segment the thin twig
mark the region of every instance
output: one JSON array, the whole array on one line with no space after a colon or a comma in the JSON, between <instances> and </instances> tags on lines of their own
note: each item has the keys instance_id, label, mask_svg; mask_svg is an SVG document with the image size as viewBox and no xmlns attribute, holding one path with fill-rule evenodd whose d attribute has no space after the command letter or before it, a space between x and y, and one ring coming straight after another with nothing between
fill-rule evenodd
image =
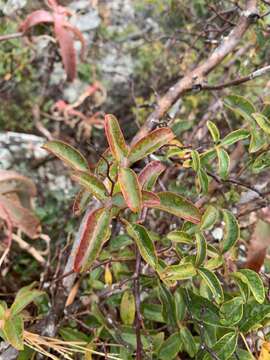
<instances>
[{"instance_id":1,"label":"thin twig","mask_svg":"<svg viewBox=\"0 0 270 360\"><path fill-rule=\"evenodd\" d=\"M207 85L201 84L199 89L200 91L205 90L220 90L229 87L236 86L255 79L264 75L269 72L270 72L270 65L269 65L255 71L244 77L238 78L231 81L215 85Z\"/></svg>"},{"instance_id":2,"label":"thin twig","mask_svg":"<svg viewBox=\"0 0 270 360\"><path fill-rule=\"evenodd\" d=\"M265 200L264 195L263 193L262 193L254 187L250 185L234 179L229 178L227 179L222 179L216 175L208 171L207 170L207 175L208 175L213 178L216 182L220 184L224 183L228 183L240 186L245 188L254 192L261 198Z\"/></svg>"},{"instance_id":3,"label":"thin twig","mask_svg":"<svg viewBox=\"0 0 270 360\"><path fill-rule=\"evenodd\" d=\"M11 40L12 39L19 38L24 36L24 33L22 32L19 32L15 33L3 35L0 36L0 42L3 41Z\"/></svg>"}]
</instances>

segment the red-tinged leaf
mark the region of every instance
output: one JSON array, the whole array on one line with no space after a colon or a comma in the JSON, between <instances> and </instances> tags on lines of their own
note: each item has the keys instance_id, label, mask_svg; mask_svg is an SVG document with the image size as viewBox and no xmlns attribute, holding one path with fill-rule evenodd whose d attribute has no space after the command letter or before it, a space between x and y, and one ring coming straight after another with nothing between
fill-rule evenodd
<instances>
[{"instance_id":1,"label":"red-tinged leaf","mask_svg":"<svg viewBox=\"0 0 270 360\"><path fill-rule=\"evenodd\" d=\"M86 208L92 196L86 189L81 189L77 194L73 203L72 211L75 216L79 216Z\"/></svg>"},{"instance_id":2,"label":"red-tinged leaf","mask_svg":"<svg viewBox=\"0 0 270 360\"><path fill-rule=\"evenodd\" d=\"M188 200L181 196L170 192L160 192L156 194L160 200L160 204L153 207L172 214L179 217L196 224L200 222L201 218L201 214L198 208Z\"/></svg>"},{"instance_id":3,"label":"red-tinged leaf","mask_svg":"<svg viewBox=\"0 0 270 360\"><path fill-rule=\"evenodd\" d=\"M40 233L40 223L36 216L29 210L23 207L16 202L11 200L4 196L0 195L0 205L1 203L0 212L0 217L8 222L11 221L13 227L19 228L21 230L28 236L31 238L36 238ZM4 207L4 212L3 210Z\"/></svg>"},{"instance_id":4,"label":"red-tinged leaf","mask_svg":"<svg viewBox=\"0 0 270 360\"><path fill-rule=\"evenodd\" d=\"M141 210L142 204L142 195L140 186L138 180L137 176L133 170L129 168L121 168L119 172L119 176L118 178L121 190L121 191L128 206L133 212L138 212Z\"/></svg>"},{"instance_id":5,"label":"red-tinged leaf","mask_svg":"<svg viewBox=\"0 0 270 360\"><path fill-rule=\"evenodd\" d=\"M160 175L166 168L166 166L159 161L152 161L149 163L143 168L138 177L139 182L142 188L146 190L151 191Z\"/></svg>"},{"instance_id":6,"label":"red-tinged leaf","mask_svg":"<svg viewBox=\"0 0 270 360\"><path fill-rule=\"evenodd\" d=\"M96 210L87 212L83 219L76 239L70 256L74 257L73 268L75 272L82 272L89 269L98 256L101 250L104 243L109 239L110 235L110 218L111 220L110 210L105 208L101 208Z\"/></svg>"},{"instance_id":7,"label":"red-tinged leaf","mask_svg":"<svg viewBox=\"0 0 270 360\"><path fill-rule=\"evenodd\" d=\"M82 171L89 171L89 168L87 160L85 159L81 153L70 145L62 141L57 140L53 140L44 144L42 147L46 150L50 152L59 158L68 166L75 170Z\"/></svg>"},{"instance_id":8,"label":"red-tinged leaf","mask_svg":"<svg viewBox=\"0 0 270 360\"><path fill-rule=\"evenodd\" d=\"M160 200L158 196L155 193L143 190L142 191L143 206L147 207L151 207L158 206L160 204Z\"/></svg>"},{"instance_id":9,"label":"red-tinged leaf","mask_svg":"<svg viewBox=\"0 0 270 360\"><path fill-rule=\"evenodd\" d=\"M126 143L122 132L117 119L112 115L109 114L105 116L105 131L108 143L111 151L114 157L118 162L122 162L127 157L129 149Z\"/></svg>"},{"instance_id":10,"label":"red-tinged leaf","mask_svg":"<svg viewBox=\"0 0 270 360\"><path fill-rule=\"evenodd\" d=\"M161 147L165 145L171 141L175 136L170 128L160 128L153 131L146 136L139 140L139 141L132 145L128 158L131 164L147 156L156 151Z\"/></svg>"},{"instance_id":11,"label":"red-tinged leaf","mask_svg":"<svg viewBox=\"0 0 270 360\"><path fill-rule=\"evenodd\" d=\"M143 206L148 207L153 207L159 205L160 201L158 196L155 193L142 190L142 196ZM114 194L112 198L112 204L117 207L121 209L127 208L128 207L122 194L121 192Z\"/></svg>"},{"instance_id":12,"label":"red-tinged leaf","mask_svg":"<svg viewBox=\"0 0 270 360\"><path fill-rule=\"evenodd\" d=\"M21 31L24 32L28 31L31 27L33 27L42 23L53 23L54 21L52 14L50 12L43 10L36 10L27 16L25 20L21 23L20 28Z\"/></svg>"},{"instance_id":13,"label":"red-tinged leaf","mask_svg":"<svg viewBox=\"0 0 270 360\"><path fill-rule=\"evenodd\" d=\"M77 172L72 175L72 178L84 187L98 199L102 201L106 199L109 195L104 185L101 180L98 179L95 175L85 172Z\"/></svg>"},{"instance_id":14,"label":"red-tinged leaf","mask_svg":"<svg viewBox=\"0 0 270 360\"><path fill-rule=\"evenodd\" d=\"M75 38L76 36L78 40L79 40L81 44L80 57L83 62L85 58L86 48L86 42L82 33L79 29L71 25L67 22L64 22L64 27L74 34Z\"/></svg>"},{"instance_id":15,"label":"red-tinged leaf","mask_svg":"<svg viewBox=\"0 0 270 360\"><path fill-rule=\"evenodd\" d=\"M69 29L64 26L65 22L62 14L54 13L53 17L54 19L54 29L56 38L59 43L61 56L65 71L66 71L68 81L73 81L76 77L77 72L76 65L76 54L74 46L74 40L72 35Z\"/></svg>"}]
</instances>

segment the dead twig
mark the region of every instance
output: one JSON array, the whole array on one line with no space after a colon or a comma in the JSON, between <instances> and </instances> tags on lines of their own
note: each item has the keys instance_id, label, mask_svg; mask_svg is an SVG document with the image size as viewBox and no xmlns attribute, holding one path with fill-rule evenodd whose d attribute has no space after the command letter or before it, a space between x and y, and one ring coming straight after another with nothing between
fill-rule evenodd
<instances>
[{"instance_id":1,"label":"dead twig","mask_svg":"<svg viewBox=\"0 0 270 360\"><path fill-rule=\"evenodd\" d=\"M171 86L169 90L157 102L156 108L149 116L146 121L132 141L133 144L143 137L156 126L156 124L166 113L180 96L190 89L201 85L203 79L223 61L225 57L233 51L243 37L250 25L258 16L257 7L256 9L257 1L255 0L248 0L246 8L241 14L238 23L224 40L204 62L199 65L193 70L189 71L184 77L177 81L175 85Z\"/></svg>"}]
</instances>

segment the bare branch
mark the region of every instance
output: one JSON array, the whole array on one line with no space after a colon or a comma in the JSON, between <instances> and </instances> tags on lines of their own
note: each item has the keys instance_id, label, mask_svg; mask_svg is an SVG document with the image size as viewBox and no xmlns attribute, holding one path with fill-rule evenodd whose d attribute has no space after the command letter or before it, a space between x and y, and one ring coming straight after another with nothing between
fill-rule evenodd
<instances>
[{"instance_id":1,"label":"bare branch","mask_svg":"<svg viewBox=\"0 0 270 360\"><path fill-rule=\"evenodd\" d=\"M19 38L24 36L24 33L22 32L19 32L15 33L3 35L0 36L0 42L3 41L11 40L12 39Z\"/></svg>"},{"instance_id":2,"label":"bare branch","mask_svg":"<svg viewBox=\"0 0 270 360\"><path fill-rule=\"evenodd\" d=\"M193 70L189 72L186 76L177 81L175 85L170 88L164 96L159 99L155 110L150 115L143 126L134 138L132 143L136 142L154 128L157 121L160 120L180 96L197 84L201 84L203 78L207 75L221 63L227 55L231 53L235 48L243 37L250 25L258 14L256 6L257 2L256 0L248 0L246 10L242 12L237 25L224 40L206 60Z\"/></svg>"}]
</instances>

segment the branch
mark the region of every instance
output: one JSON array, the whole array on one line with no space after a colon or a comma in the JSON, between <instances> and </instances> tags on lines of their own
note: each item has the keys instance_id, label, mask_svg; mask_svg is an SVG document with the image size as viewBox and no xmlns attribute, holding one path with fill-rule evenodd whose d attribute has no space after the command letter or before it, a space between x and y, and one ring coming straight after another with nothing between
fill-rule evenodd
<instances>
[{"instance_id":1,"label":"branch","mask_svg":"<svg viewBox=\"0 0 270 360\"><path fill-rule=\"evenodd\" d=\"M254 79L262 76L269 72L270 72L270 65L269 65L255 71L244 77L238 78L234 80L216 85L207 85L201 84L200 86L200 90L221 90L221 89L233 86L236 86Z\"/></svg>"},{"instance_id":2,"label":"branch","mask_svg":"<svg viewBox=\"0 0 270 360\"><path fill-rule=\"evenodd\" d=\"M256 8L257 0L248 0L246 10L242 12L237 25L224 40L206 60L182 78L176 82L176 84L170 88L164 96L159 99L155 110L150 114L145 123L134 138L132 142L133 144L143 137L154 128L157 121L161 119L164 115L178 99L182 95L197 83L207 75L221 63L227 55L231 53L236 47L255 18L259 16Z\"/></svg>"},{"instance_id":3,"label":"branch","mask_svg":"<svg viewBox=\"0 0 270 360\"><path fill-rule=\"evenodd\" d=\"M12 39L19 38L24 36L24 33L22 32L17 32L17 33L2 35L0 37L0 42L3 41L11 40Z\"/></svg>"}]
</instances>

